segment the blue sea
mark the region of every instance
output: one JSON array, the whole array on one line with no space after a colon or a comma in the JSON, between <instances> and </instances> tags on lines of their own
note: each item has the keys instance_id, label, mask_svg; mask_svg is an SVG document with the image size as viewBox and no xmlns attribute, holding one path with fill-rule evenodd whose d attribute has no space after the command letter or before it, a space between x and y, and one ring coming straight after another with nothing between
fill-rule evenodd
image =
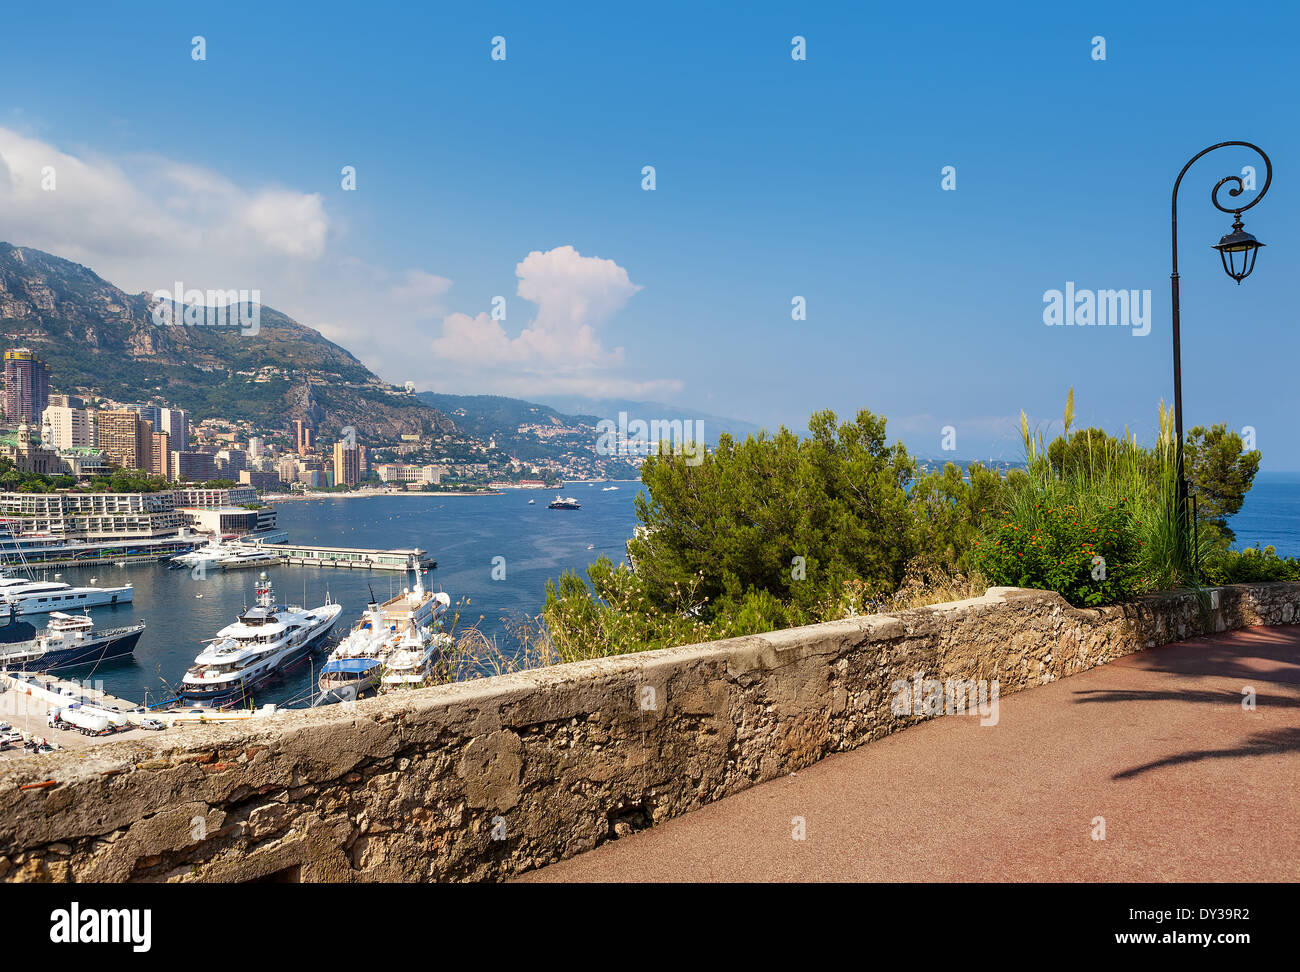
<instances>
[{"instance_id":1,"label":"blue sea","mask_svg":"<svg viewBox=\"0 0 1300 972\"><path fill-rule=\"evenodd\" d=\"M1300 556L1300 472L1259 472L1245 500L1242 510L1228 522L1236 537L1235 547L1242 548L1258 544L1262 547L1273 545L1280 556Z\"/></svg>"},{"instance_id":2,"label":"blue sea","mask_svg":"<svg viewBox=\"0 0 1300 972\"><path fill-rule=\"evenodd\" d=\"M448 593L461 612L461 625L476 624L506 645L511 643L503 621L538 615L544 602L546 581L568 570L580 571L602 554L620 562L636 522L634 503L640 483L566 484L564 494L577 498L583 507L576 511L548 510L551 492L511 490L496 496L441 496L433 494L369 498L324 497L280 504L279 522L294 542L344 546L424 548L439 562L425 582ZM168 696L167 685L176 685L202 645L252 601L257 571L211 572L203 579L157 564L117 568L110 565L60 571L61 579L69 583L134 584L133 605L92 610L98 626L108 627L143 618L148 624L132 659L69 673L101 681L109 692L133 701L157 701ZM343 635L366 605L371 593L384 600L404 584L397 573L283 566L268 571L282 601L315 607L328 595L345 607L335 632ZM1300 556L1300 473L1260 473L1240 513L1231 520L1238 546L1273 545L1282 556ZM266 687L257 702L300 704L311 688L312 667L305 665ZM505 579L493 580L494 558L504 558Z\"/></svg>"}]
</instances>

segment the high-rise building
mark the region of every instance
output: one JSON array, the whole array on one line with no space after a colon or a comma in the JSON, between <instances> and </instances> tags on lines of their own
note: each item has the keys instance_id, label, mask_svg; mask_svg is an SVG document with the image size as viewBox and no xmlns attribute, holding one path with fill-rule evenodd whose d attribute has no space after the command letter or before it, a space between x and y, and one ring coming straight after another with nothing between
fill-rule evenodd
<instances>
[{"instance_id":1,"label":"high-rise building","mask_svg":"<svg viewBox=\"0 0 1300 972\"><path fill-rule=\"evenodd\" d=\"M168 433L154 431L151 436L151 443L149 471L152 475L170 477L170 459L169 438Z\"/></svg>"},{"instance_id":2,"label":"high-rise building","mask_svg":"<svg viewBox=\"0 0 1300 972\"><path fill-rule=\"evenodd\" d=\"M360 447L354 442L339 441L333 446L333 459L334 485L355 486L361 479L361 464Z\"/></svg>"},{"instance_id":3,"label":"high-rise building","mask_svg":"<svg viewBox=\"0 0 1300 972\"><path fill-rule=\"evenodd\" d=\"M263 438L258 436L253 436L249 438L247 453L249 458L255 460L261 458L265 443Z\"/></svg>"},{"instance_id":4,"label":"high-rise building","mask_svg":"<svg viewBox=\"0 0 1300 972\"><path fill-rule=\"evenodd\" d=\"M51 445L57 449L82 448L94 448L97 444L97 410L52 404L43 411L43 425L49 426L51 435ZM65 399L69 396L57 396Z\"/></svg>"},{"instance_id":5,"label":"high-rise building","mask_svg":"<svg viewBox=\"0 0 1300 972\"><path fill-rule=\"evenodd\" d=\"M312 448L313 433L309 424L304 419L294 419L295 451L300 455L304 455L310 452Z\"/></svg>"},{"instance_id":6,"label":"high-rise building","mask_svg":"<svg viewBox=\"0 0 1300 972\"><path fill-rule=\"evenodd\" d=\"M167 434L172 451L187 447L189 436L189 414L186 410L152 405L129 405L128 409L137 413L143 419L152 423L155 431Z\"/></svg>"},{"instance_id":7,"label":"high-rise building","mask_svg":"<svg viewBox=\"0 0 1300 972\"><path fill-rule=\"evenodd\" d=\"M102 450L109 461L123 468L145 470L149 469L153 448L153 424L142 419L137 412L128 409L118 410L103 410L99 412L97 420L98 447Z\"/></svg>"},{"instance_id":8,"label":"high-rise building","mask_svg":"<svg viewBox=\"0 0 1300 972\"><path fill-rule=\"evenodd\" d=\"M174 451L188 448L190 428L189 412L183 409L173 408L160 408L159 413L159 420L158 431L164 432L168 435L170 448Z\"/></svg>"},{"instance_id":9,"label":"high-rise building","mask_svg":"<svg viewBox=\"0 0 1300 972\"><path fill-rule=\"evenodd\" d=\"M243 450L235 448L225 448L217 451L215 460L219 474L224 478L237 479L240 471L247 468L247 453Z\"/></svg>"},{"instance_id":10,"label":"high-rise building","mask_svg":"<svg viewBox=\"0 0 1300 972\"><path fill-rule=\"evenodd\" d=\"M178 481L205 482L216 478L215 456L210 453L191 451L171 451L170 456L171 479Z\"/></svg>"},{"instance_id":11,"label":"high-rise building","mask_svg":"<svg viewBox=\"0 0 1300 972\"><path fill-rule=\"evenodd\" d=\"M50 393L48 397L48 406L76 408L80 409L85 408L85 402L81 397L77 396L59 393Z\"/></svg>"},{"instance_id":12,"label":"high-rise building","mask_svg":"<svg viewBox=\"0 0 1300 972\"><path fill-rule=\"evenodd\" d=\"M6 350L4 357L4 406L5 418L11 423L27 422L36 425L40 425L43 413L48 404L49 396L49 378L47 365L31 349L20 348Z\"/></svg>"}]
</instances>

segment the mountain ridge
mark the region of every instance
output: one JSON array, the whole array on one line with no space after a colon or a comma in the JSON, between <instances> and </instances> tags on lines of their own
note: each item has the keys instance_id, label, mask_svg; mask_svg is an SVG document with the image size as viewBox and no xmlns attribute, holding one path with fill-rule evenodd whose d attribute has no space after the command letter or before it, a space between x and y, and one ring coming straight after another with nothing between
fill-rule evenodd
<instances>
[{"instance_id":1,"label":"mountain ridge","mask_svg":"<svg viewBox=\"0 0 1300 972\"><path fill-rule=\"evenodd\" d=\"M49 364L52 388L72 394L96 393L119 401L146 403L156 397L192 412L196 419L220 417L285 428L298 418L311 421L322 435L333 436L349 425L362 440L389 440L403 434L456 434L456 426L442 413L380 379L347 350L311 328L266 305L258 305L259 325L255 335L234 326L156 324L151 294L127 294L88 267L38 249L0 242L0 330L11 346L30 346Z\"/></svg>"}]
</instances>

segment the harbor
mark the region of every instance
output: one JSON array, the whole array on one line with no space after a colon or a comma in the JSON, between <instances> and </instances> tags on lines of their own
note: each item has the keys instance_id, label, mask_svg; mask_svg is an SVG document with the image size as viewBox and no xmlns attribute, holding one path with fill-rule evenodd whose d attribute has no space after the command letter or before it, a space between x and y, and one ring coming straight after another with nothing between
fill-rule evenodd
<instances>
[{"instance_id":1,"label":"harbor","mask_svg":"<svg viewBox=\"0 0 1300 972\"><path fill-rule=\"evenodd\" d=\"M112 644L91 663L68 668L62 659L54 660L52 672L32 667L45 680L79 678L107 692L119 709L147 708L149 715L170 726L247 720L305 707L323 693L322 675L336 676L346 697L352 680L375 682L356 691L378 692L380 675L372 660L413 661L416 670L426 663L424 638L401 638L409 629L401 616L404 591L416 585L402 573L412 559L431 567L435 548L444 567L425 572L420 584L438 597L427 606L446 616L446 630L456 636L472 624L494 639L510 637L503 619L536 615L546 579L562 569L577 569L601 553L620 560L634 515L631 491L608 492L582 485L570 489L583 508L577 513L547 513L548 495L532 506L517 492L486 498L476 504L434 503L412 506L406 496L379 498L368 504L297 504L282 513L280 527L299 543L277 543L241 535L235 541L216 539L218 546L246 545L277 555L269 562L242 564L253 569L171 569L168 562L134 564L130 571L80 565L62 571L60 580L36 565L10 574L58 579L78 590L131 582L133 599L89 607L95 634L108 637L145 622L131 653L120 655ZM276 602L313 610L332 602L343 607L329 636L304 657L274 662L276 671L228 709L195 705L181 698L186 676L208 644L256 605L258 580L264 570L276 589ZM375 603L385 619L373 653L359 636L348 655L334 659L338 673L324 671L335 646L372 612ZM95 738L46 726L47 708L31 710L29 732L54 745L69 748L91 744ZM36 628L13 637L14 647L39 636L55 620L50 613L18 614L16 621ZM490 566L498 555L509 561L509 584L494 579ZM72 601L49 602L74 619L84 617L83 608ZM104 738L133 739L148 731L129 727ZM189 544L197 552L210 546L212 539L192 533ZM33 597L69 597L69 591L32 591ZM308 554L292 565L281 562L285 552ZM17 663L44 664L27 649ZM23 755L21 744L4 752L6 758ZM0 721L25 728L1 712Z\"/></svg>"}]
</instances>

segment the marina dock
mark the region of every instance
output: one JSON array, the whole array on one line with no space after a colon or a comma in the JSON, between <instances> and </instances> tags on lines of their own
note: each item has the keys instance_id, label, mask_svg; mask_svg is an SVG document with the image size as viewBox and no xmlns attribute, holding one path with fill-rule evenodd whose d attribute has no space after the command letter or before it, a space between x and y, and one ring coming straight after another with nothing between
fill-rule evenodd
<instances>
[{"instance_id":1,"label":"marina dock","mask_svg":"<svg viewBox=\"0 0 1300 972\"><path fill-rule=\"evenodd\" d=\"M87 541L24 538L22 543L17 542L11 537L0 538L0 567L55 568L88 566L115 563L147 563L156 562L192 547L201 537L185 535L164 538L121 540Z\"/></svg>"},{"instance_id":2,"label":"marina dock","mask_svg":"<svg viewBox=\"0 0 1300 972\"><path fill-rule=\"evenodd\" d=\"M279 543L263 545L263 549L279 554L281 562L288 565L402 571L417 569L423 570L436 567L436 561L424 550L417 548L387 550L349 547L312 546L296 544Z\"/></svg>"}]
</instances>

